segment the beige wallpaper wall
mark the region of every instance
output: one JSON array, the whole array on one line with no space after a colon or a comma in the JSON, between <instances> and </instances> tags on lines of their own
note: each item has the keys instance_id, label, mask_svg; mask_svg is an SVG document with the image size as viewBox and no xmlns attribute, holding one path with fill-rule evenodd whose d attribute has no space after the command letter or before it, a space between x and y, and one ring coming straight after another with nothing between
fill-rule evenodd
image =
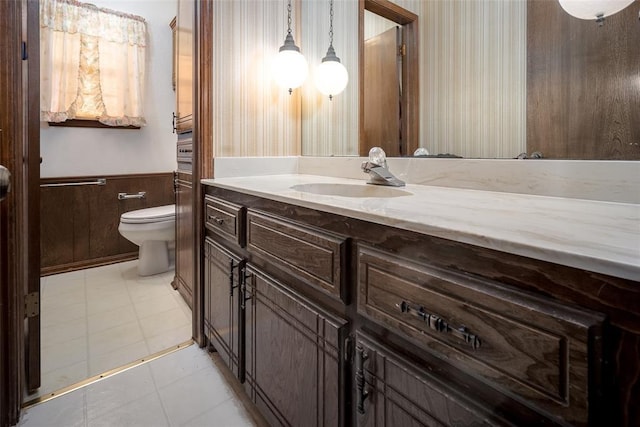
<instances>
[{"instance_id":1,"label":"beige wallpaper wall","mask_svg":"<svg viewBox=\"0 0 640 427\"><path fill-rule=\"evenodd\" d=\"M293 95L275 85L271 77L270 62L284 41L287 27L286 1L235 0L214 2L214 38L213 65L214 75L213 122L214 152L216 157L227 156L283 156L300 154L300 90L294 90ZM299 46L300 6L295 4L293 20L294 38Z\"/></svg>"},{"instance_id":2,"label":"beige wallpaper wall","mask_svg":"<svg viewBox=\"0 0 640 427\"><path fill-rule=\"evenodd\" d=\"M419 11L422 53L420 62L421 78L421 144L432 153L451 153L469 157L492 158L514 157L525 151L526 143L526 0L499 0L487 1L463 0L459 1L423 1Z\"/></svg>"},{"instance_id":3,"label":"beige wallpaper wall","mask_svg":"<svg viewBox=\"0 0 640 427\"><path fill-rule=\"evenodd\" d=\"M307 155L323 156L338 155L356 155L358 140L358 98L359 94L358 79L358 2L354 0L334 0L334 38L333 45L337 55L349 73L349 82L343 93L336 96L331 101L316 90L313 82L316 68L320 65L322 59L326 54L329 44L329 0L303 0L302 5L303 26L302 31L302 48L310 64L310 77L304 86L302 92L302 154Z\"/></svg>"}]
</instances>

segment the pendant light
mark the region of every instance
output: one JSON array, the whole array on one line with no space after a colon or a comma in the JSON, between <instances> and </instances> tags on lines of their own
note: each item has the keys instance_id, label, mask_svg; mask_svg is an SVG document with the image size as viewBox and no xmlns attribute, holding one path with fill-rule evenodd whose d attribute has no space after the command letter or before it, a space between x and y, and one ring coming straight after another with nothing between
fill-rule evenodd
<instances>
[{"instance_id":1,"label":"pendant light","mask_svg":"<svg viewBox=\"0 0 640 427\"><path fill-rule=\"evenodd\" d=\"M587 20L595 20L599 25L603 25L605 17L612 15L622 10L631 4L635 0L559 0L561 7L569 14L577 18Z\"/></svg>"},{"instance_id":2,"label":"pendant light","mask_svg":"<svg viewBox=\"0 0 640 427\"><path fill-rule=\"evenodd\" d=\"M345 88L348 82L348 72L340 60L336 55L333 45L333 0L330 0L330 28L329 32L330 44L326 55L322 60L322 64L318 67L315 81L317 89L324 95L328 95L330 100L336 95L342 92Z\"/></svg>"},{"instance_id":3,"label":"pendant light","mask_svg":"<svg viewBox=\"0 0 640 427\"><path fill-rule=\"evenodd\" d=\"M288 28L286 37L283 45L279 48L279 52L274 59L272 63L272 70L275 81L280 86L289 90L290 95L292 90L302 85L307 77L308 71L307 61L301 53L299 48L295 43L292 35L291 24L291 0L288 0L288 4L287 8L288 14Z\"/></svg>"}]
</instances>

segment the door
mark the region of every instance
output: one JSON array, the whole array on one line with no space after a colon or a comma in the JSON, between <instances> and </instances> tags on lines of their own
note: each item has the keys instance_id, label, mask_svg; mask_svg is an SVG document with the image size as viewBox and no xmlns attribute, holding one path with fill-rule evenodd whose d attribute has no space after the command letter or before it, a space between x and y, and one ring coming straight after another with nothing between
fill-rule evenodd
<instances>
[{"instance_id":1,"label":"door","mask_svg":"<svg viewBox=\"0 0 640 427\"><path fill-rule=\"evenodd\" d=\"M38 1L0 1L0 26L4 30L0 41L0 127L0 162L11 174L11 191L0 204L0 427L18 422L24 387L31 391L40 385L40 363L39 354L40 340L38 303L39 297L39 157L39 63ZM25 324L25 294L31 294L30 316Z\"/></svg>"},{"instance_id":2,"label":"door","mask_svg":"<svg viewBox=\"0 0 640 427\"><path fill-rule=\"evenodd\" d=\"M194 66L194 30L195 2L192 0L180 0L178 3L178 11L176 19L177 28L176 77L176 99L177 103L176 120L176 129L179 134L192 131L193 127L193 114L194 104L193 100Z\"/></svg>"},{"instance_id":3,"label":"door","mask_svg":"<svg viewBox=\"0 0 640 427\"><path fill-rule=\"evenodd\" d=\"M395 157L408 154L403 152L403 136L401 132L401 98L402 94L401 73L402 68L400 51L401 41L401 27L394 27L376 36L367 39L364 44L364 91L366 98L364 105L364 137L365 145L360 149L362 157L368 155L369 149L375 146L382 147L387 155Z\"/></svg>"},{"instance_id":4,"label":"door","mask_svg":"<svg viewBox=\"0 0 640 427\"><path fill-rule=\"evenodd\" d=\"M176 224L175 273L174 286L180 293L189 306L194 310L193 303L194 265L194 242L193 229L194 225L193 206L193 197L192 174L178 171L176 175Z\"/></svg>"},{"instance_id":5,"label":"door","mask_svg":"<svg viewBox=\"0 0 640 427\"><path fill-rule=\"evenodd\" d=\"M270 426L340 427L345 425L345 361L342 350L347 330L347 321L332 315L314 305L281 283L251 267L247 267L243 276L242 305L246 304L245 319L245 369L245 389Z\"/></svg>"},{"instance_id":6,"label":"door","mask_svg":"<svg viewBox=\"0 0 640 427\"><path fill-rule=\"evenodd\" d=\"M241 339L242 314L239 297L240 293L239 284L241 271L245 263L239 258L217 244L211 238L206 238L204 245L205 262L204 269L204 329L205 335L225 363L239 380L244 382L244 361L242 355Z\"/></svg>"}]
</instances>

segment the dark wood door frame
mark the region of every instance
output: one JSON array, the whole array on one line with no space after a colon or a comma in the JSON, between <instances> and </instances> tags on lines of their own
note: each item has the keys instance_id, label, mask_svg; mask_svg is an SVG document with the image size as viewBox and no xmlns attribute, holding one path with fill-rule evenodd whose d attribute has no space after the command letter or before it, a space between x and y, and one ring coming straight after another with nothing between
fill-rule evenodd
<instances>
[{"instance_id":1,"label":"dark wood door frame","mask_svg":"<svg viewBox=\"0 0 640 427\"><path fill-rule=\"evenodd\" d=\"M2 220L2 241L0 245L0 370L0 427L8 426L18 422L24 387L38 388L40 375L39 348L39 315L30 318L25 340L25 293L39 291L39 83L38 2L34 0L0 2L0 24L5 30L0 42L0 105L0 162L12 172L12 191L0 207ZM25 360L33 361L30 366L25 369ZM39 301L39 293L34 296Z\"/></svg>"},{"instance_id":2,"label":"dark wood door frame","mask_svg":"<svg viewBox=\"0 0 640 427\"><path fill-rule=\"evenodd\" d=\"M212 114L213 84L213 1L208 0L197 1L195 6L194 45L194 103L194 114L193 171L192 175L193 183L193 202L194 270L193 293L193 338L201 346L205 346L204 327L204 307L203 288L204 266L203 262L204 252L204 191L200 179L213 177L213 125Z\"/></svg>"}]
</instances>

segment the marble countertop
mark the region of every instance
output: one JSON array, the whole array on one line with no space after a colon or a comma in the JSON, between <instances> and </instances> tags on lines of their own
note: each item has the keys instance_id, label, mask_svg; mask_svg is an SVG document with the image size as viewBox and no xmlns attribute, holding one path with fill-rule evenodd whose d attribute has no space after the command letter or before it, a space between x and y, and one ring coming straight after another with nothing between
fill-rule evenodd
<instances>
[{"instance_id":1,"label":"marble countertop","mask_svg":"<svg viewBox=\"0 0 640 427\"><path fill-rule=\"evenodd\" d=\"M350 191L359 190L356 186L371 187L361 180L312 175L291 174L209 179L201 180L205 184L288 203L434 236L614 276L640 281L640 204L634 204L518 194L409 184L399 190L410 193L397 197L349 197L319 194L296 190L291 187L311 184L349 186Z\"/></svg>"}]
</instances>

